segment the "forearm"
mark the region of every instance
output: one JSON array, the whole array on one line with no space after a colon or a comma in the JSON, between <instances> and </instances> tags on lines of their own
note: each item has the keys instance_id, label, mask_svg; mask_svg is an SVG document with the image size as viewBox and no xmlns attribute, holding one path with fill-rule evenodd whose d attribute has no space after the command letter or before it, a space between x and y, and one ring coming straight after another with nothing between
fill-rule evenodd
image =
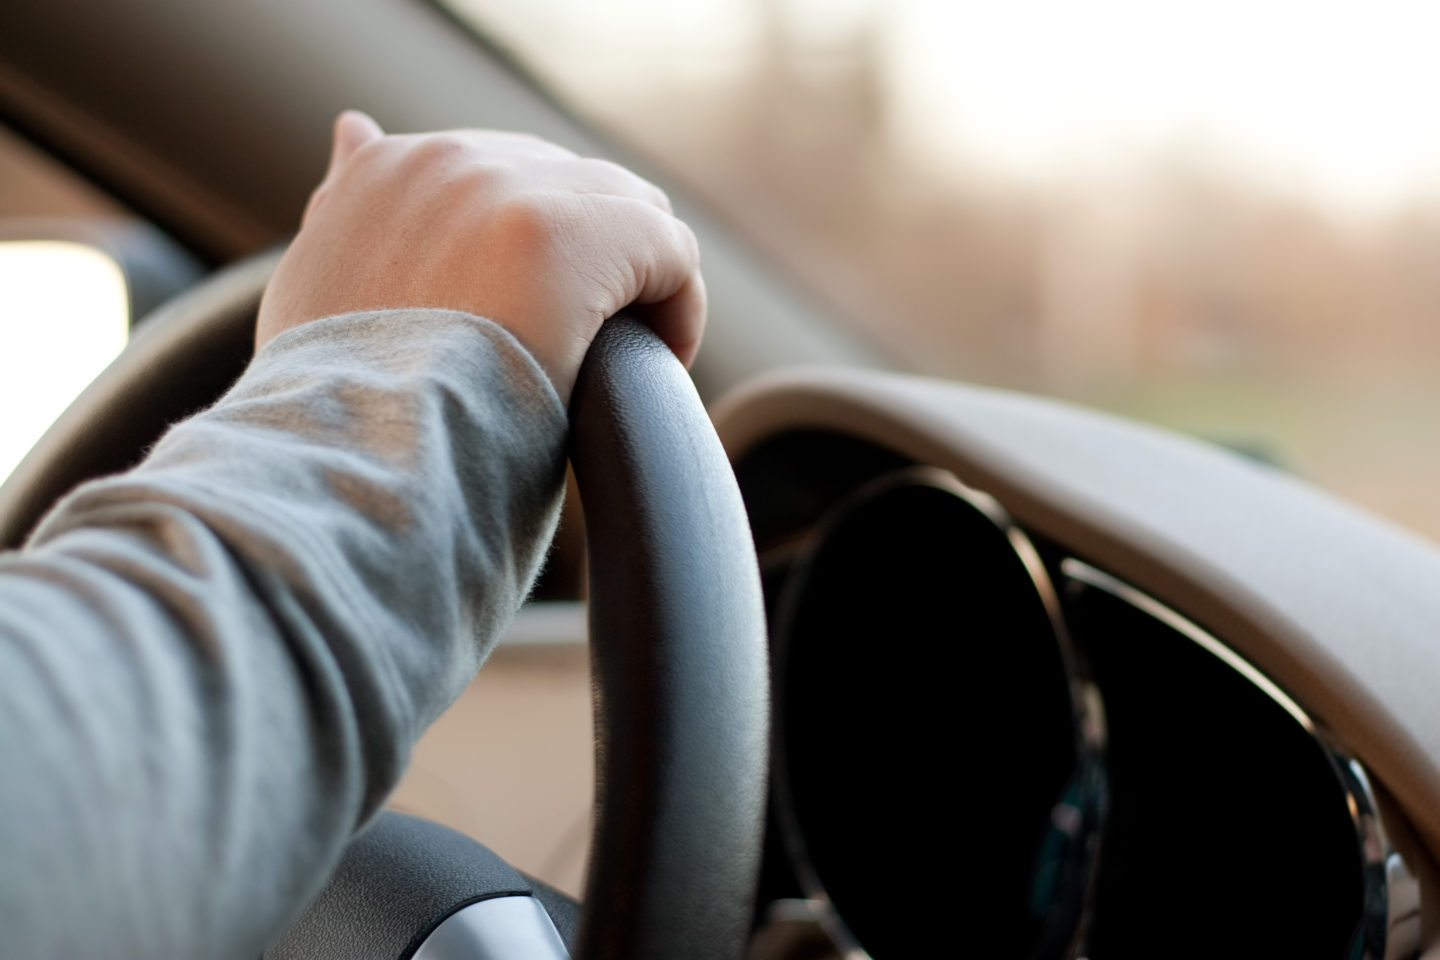
<instances>
[{"instance_id":1,"label":"forearm","mask_svg":"<svg viewBox=\"0 0 1440 960\"><path fill-rule=\"evenodd\" d=\"M17 955L253 956L315 890L349 836L394 785L414 737L461 689L528 588L553 530L563 465L564 410L535 362L496 326L454 312L403 311L318 320L276 338L221 404L172 431L138 470L81 489L49 517L26 551L0 561L0 855L7 863L0 890L0 926Z\"/></svg>"}]
</instances>

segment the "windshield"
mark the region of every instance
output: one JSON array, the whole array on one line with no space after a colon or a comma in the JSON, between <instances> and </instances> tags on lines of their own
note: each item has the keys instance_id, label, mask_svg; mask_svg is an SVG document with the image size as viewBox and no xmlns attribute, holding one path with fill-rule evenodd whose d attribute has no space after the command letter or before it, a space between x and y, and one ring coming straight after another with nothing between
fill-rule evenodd
<instances>
[{"instance_id":1,"label":"windshield","mask_svg":"<svg viewBox=\"0 0 1440 960\"><path fill-rule=\"evenodd\" d=\"M562 100L707 197L774 259L830 303L836 320L865 331L918 372L1057 395L1184 430L1273 461L1440 540L1440 109L1440 60L1430 51L1440 15L1429 3L1319 4L1286 0L1213 0L1204 4L1065 2L958 3L948 0L615 0L599 5L578 0L449 0L456 12L515 53Z\"/></svg>"}]
</instances>

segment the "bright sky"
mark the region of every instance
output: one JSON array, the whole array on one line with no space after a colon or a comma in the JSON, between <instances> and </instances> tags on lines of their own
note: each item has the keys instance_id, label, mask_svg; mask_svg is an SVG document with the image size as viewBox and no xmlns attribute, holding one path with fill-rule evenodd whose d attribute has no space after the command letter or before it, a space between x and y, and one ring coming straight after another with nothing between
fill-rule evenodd
<instances>
[{"instance_id":1,"label":"bright sky","mask_svg":"<svg viewBox=\"0 0 1440 960\"><path fill-rule=\"evenodd\" d=\"M65 407L120 351L128 337L128 312L125 282L119 267L108 257L84 245L58 242L0 242L0 349L0 481L4 478Z\"/></svg>"},{"instance_id":2,"label":"bright sky","mask_svg":"<svg viewBox=\"0 0 1440 960\"><path fill-rule=\"evenodd\" d=\"M1440 59L1434 47L1440 32L1440 4L1386 0L1329 4L1323 0L1207 0L1203 3L1159 3L1140 0L1009 0L1003 3L948 3L941 0L908 0L891 22L889 69L897 87L898 123L913 140L1010 174L1051 177L1079 169L1104 169L1181 151L1203 154L1226 167L1345 206L1385 205L1440 182Z\"/></svg>"},{"instance_id":3,"label":"bright sky","mask_svg":"<svg viewBox=\"0 0 1440 960\"><path fill-rule=\"evenodd\" d=\"M613 0L598 4L581 0L453 0L568 88L600 98L673 78L743 72L756 53L768 14L820 47L868 28L877 44L888 112L897 141L934 166L1039 181L1119 174L1165 156L1201 157L1227 171L1350 209L1375 210L1419 193L1440 196L1440 54L1440 4L1413 0L1206 0L1200 3L1133 0Z\"/></svg>"}]
</instances>

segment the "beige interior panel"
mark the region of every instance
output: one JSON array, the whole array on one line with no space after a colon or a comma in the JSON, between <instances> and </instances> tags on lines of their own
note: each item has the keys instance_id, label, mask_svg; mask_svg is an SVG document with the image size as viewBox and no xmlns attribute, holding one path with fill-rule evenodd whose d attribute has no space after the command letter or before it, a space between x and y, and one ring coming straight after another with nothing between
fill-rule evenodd
<instances>
[{"instance_id":1,"label":"beige interior panel","mask_svg":"<svg viewBox=\"0 0 1440 960\"><path fill-rule=\"evenodd\" d=\"M884 445L917 461L940 466L997 497L1025 526L1159 599L1218 636L1267 674L1316 717L1389 789L1433 855L1440 849L1440 551L1434 545L1282 473L1178 435L1037 397L882 373L817 369L771 376L724 400L716 410L717 427L733 458L767 437L794 428L825 428Z\"/></svg>"},{"instance_id":2,"label":"beige interior panel","mask_svg":"<svg viewBox=\"0 0 1440 960\"><path fill-rule=\"evenodd\" d=\"M581 893L589 846L594 775L588 648L584 645L583 610L578 604L539 604L522 613L508 635L466 691L418 742L406 775L391 798L390 807L446 824L484 843L515 866L577 897ZM551 606L576 608L554 612Z\"/></svg>"}]
</instances>

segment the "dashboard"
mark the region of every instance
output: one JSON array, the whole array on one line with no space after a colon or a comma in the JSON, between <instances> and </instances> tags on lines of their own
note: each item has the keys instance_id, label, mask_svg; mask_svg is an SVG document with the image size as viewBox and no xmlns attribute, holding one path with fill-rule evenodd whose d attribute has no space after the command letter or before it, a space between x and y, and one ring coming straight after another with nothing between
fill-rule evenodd
<instances>
[{"instance_id":1,"label":"dashboard","mask_svg":"<svg viewBox=\"0 0 1440 960\"><path fill-rule=\"evenodd\" d=\"M901 957L933 952L938 943L968 955L1027 958L1230 957L1406 957L1419 953L1419 888L1412 866L1386 828L1408 831L1361 760L1283 687L1208 629L1108 569L1104 562L1016 520L1001 501L905 451L905 438L889 445L802 413L792 401L784 426L731 444L761 558L771 630L776 703L770 838L760 900L761 926L752 958Z\"/></svg>"}]
</instances>

